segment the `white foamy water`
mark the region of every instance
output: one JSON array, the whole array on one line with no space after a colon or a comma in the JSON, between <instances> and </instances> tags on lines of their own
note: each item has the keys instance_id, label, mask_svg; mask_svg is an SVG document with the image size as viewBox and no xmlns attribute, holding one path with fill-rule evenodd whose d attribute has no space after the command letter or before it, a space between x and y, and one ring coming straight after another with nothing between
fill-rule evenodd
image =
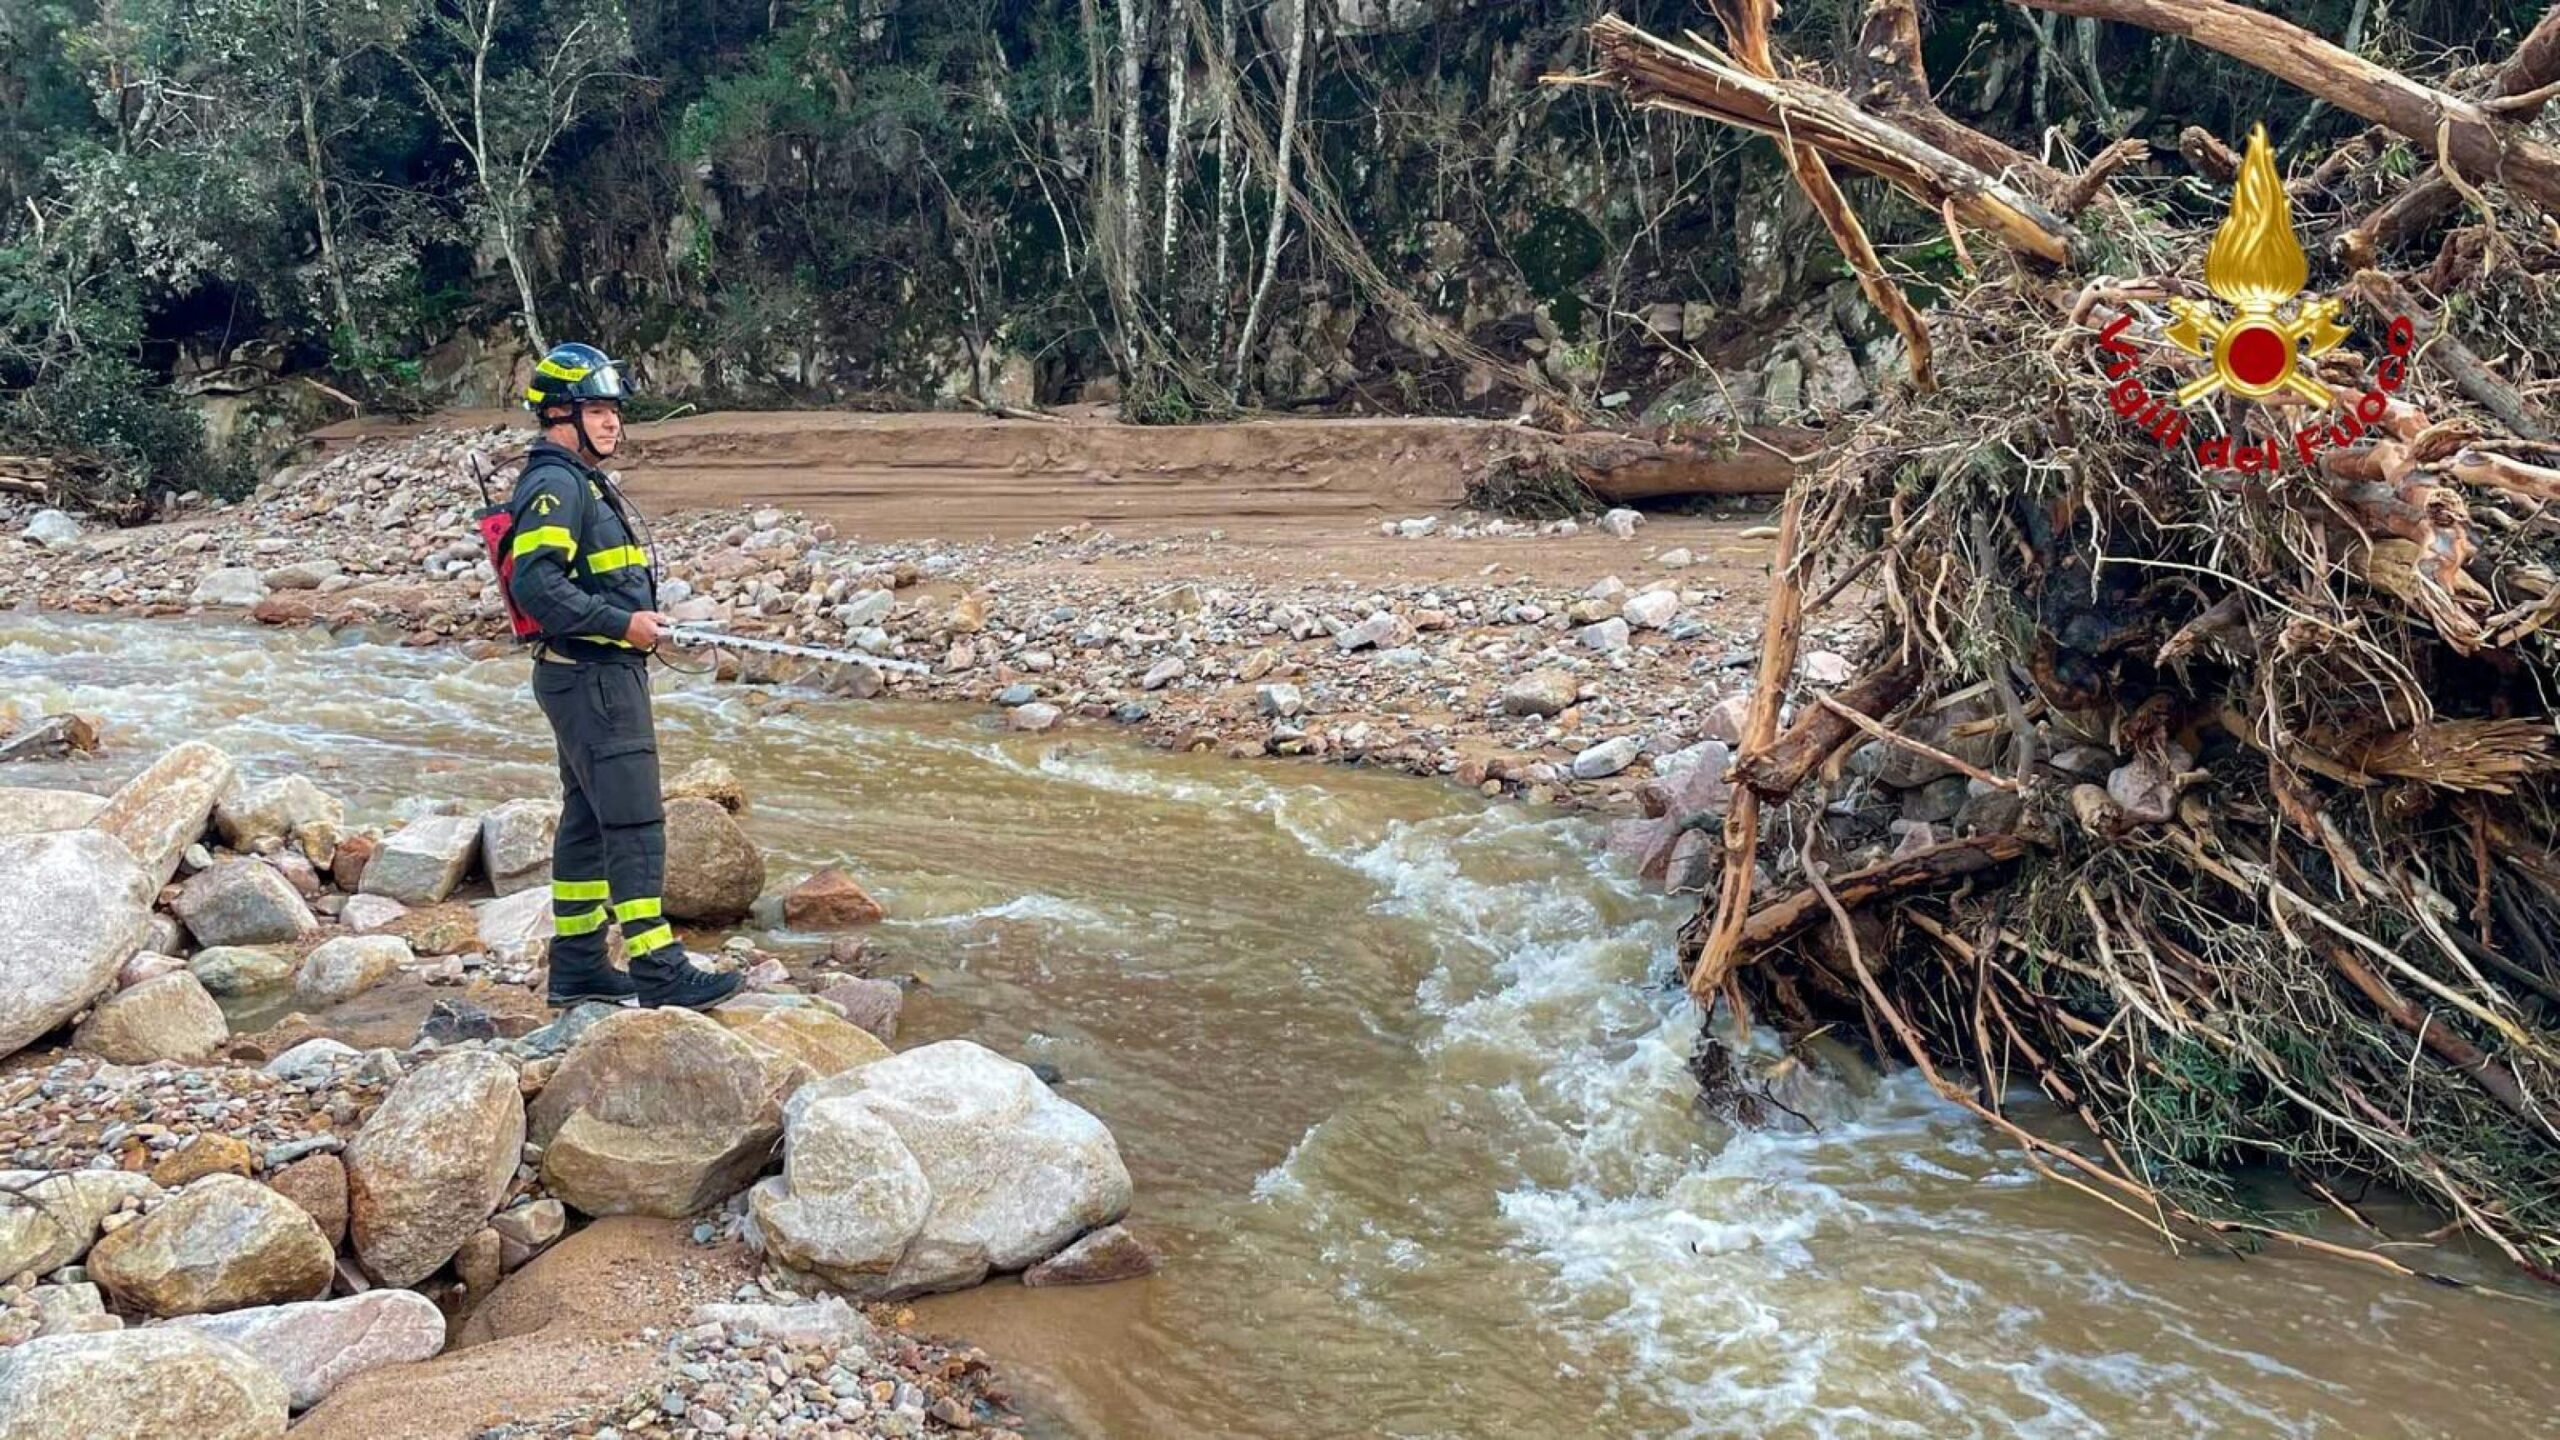
<instances>
[{"instance_id":1,"label":"white foamy water","mask_svg":"<svg viewBox=\"0 0 2560 1440\"><path fill-rule=\"evenodd\" d=\"M1145 1283L1078 1292L997 1287L924 1305L927 1322L971 1335L1020 1372L1049 1432L1105 1436L2437 1436L2560 1430L2560 1326L2547 1309L2403 1284L2303 1256L2171 1258L2143 1231L2032 1173L2014 1152L1907 1076L1821 1096L1814 1133L1731 1135L1694 1105L1695 1012L1669 975L1680 905L1645 895L1596 853L1594 826L1391 776L1143 753L1096 729L1012 736L980 717L903 706L781 701L692 679L659 681L667 768L715 754L738 771L778 886L821 863L846 863L892 911L873 939L893 971L923 974L901 1044L960 1034L1059 1067L1063 1092L1112 1124L1139 1184L1134 1225L1167 1250L1166 1271ZM553 759L524 685L524 663L210 627L35 622L0 617L0 703L104 712L119 749L107 759L0 775L0 783L112 784L174 740L201 737L235 750L253 778L304 767L377 826L436 802L547 793Z\"/></svg>"}]
</instances>

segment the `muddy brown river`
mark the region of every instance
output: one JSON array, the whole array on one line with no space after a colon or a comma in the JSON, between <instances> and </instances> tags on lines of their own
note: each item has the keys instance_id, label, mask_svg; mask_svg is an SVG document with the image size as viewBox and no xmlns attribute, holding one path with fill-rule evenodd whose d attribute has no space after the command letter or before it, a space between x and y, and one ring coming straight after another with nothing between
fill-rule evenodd
<instances>
[{"instance_id":1,"label":"muddy brown river","mask_svg":"<svg viewBox=\"0 0 2560 1440\"><path fill-rule=\"evenodd\" d=\"M1063 1072L1062 1090L1112 1126L1138 1184L1134 1224L1167 1252L1160 1276L1105 1289L1030 1292L1008 1283L918 1305L925 1324L982 1342L1014 1376L1043 1434L1085 1436L2472 1436L2560 1431L2560 1318L2550 1298L2443 1290L2301 1255L2171 1257L2150 1235L2028 1169L2014 1150L1906 1078L1831 1093L1815 1134L1731 1134L1699 1115L1685 1068L1695 1017L1666 979L1677 911L1598 857L1592 826L1403 778L1149 753L1099 731L1016 737L972 713L782 698L662 675L662 743L671 767L717 754L745 781L777 881L844 860L891 909L875 943L925 982L901 1042L963 1034ZM0 782L109 785L183 737L224 745L254 778L305 766L364 823L389 824L427 800L490 801L554 788L522 661L380 647L355 638L138 623L58 623L0 616L0 703L103 712L116 753L78 766L11 767ZM2494 1266L2430 1251L2429 1264L2516 1289Z\"/></svg>"}]
</instances>

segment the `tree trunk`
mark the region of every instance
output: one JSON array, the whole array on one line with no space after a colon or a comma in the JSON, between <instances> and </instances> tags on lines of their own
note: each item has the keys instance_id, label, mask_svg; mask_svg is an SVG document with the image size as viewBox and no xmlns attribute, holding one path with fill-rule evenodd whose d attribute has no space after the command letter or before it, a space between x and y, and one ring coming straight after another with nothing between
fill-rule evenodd
<instances>
[{"instance_id":1,"label":"tree trunk","mask_svg":"<svg viewBox=\"0 0 2560 1440\"><path fill-rule=\"evenodd\" d=\"M1234 171L1234 108L1238 101L1235 38L1234 0L1219 0L1219 27L1217 176L1214 287L1213 355L1224 352L1230 312L1231 237L1238 186Z\"/></svg>"},{"instance_id":2,"label":"tree trunk","mask_svg":"<svg viewBox=\"0 0 2560 1440\"><path fill-rule=\"evenodd\" d=\"M1187 104L1188 28L1176 24L1170 28L1171 39L1166 58L1169 94L1164 167L1164 215L1161 254L1161 273L1170 280L1179 236L1181 213L1180 197L1183 162L1186 146L1184 131Z\"/></svg>"},{"instance_id":3,"label":"tree trunk","mask_svg":"<svg viewBox=\"0 0 2560 1440\"><path fill-rule=\"evenodd\" d=\"M1241 399L1247 363L1263 311L1276 277L1292 195L1291 166L1297 123L1296 119L1309 24L1308 0L1297 0L1289 65L1286 74L1280 124L1280 138L1274 176L1271 214L1266 239L1261 277L1248 308L1236 352L1233 388Z\"/></svg>"},{"instance_id":4,"label":"tree trunk","mask_svg":"<svg viewBox=\"0 0 2560 1440\"><path fill-rule=\"evenodd\" d=\"M2478 106L2352 54L2272 14L2220 0L2009 0L2010 4L2069 15L2114 20L2189 39L2285 81L2338 108L2392 129L2434 152L2441 140L2450 162L2470 177L2492 177L2548 210L2560 211L2560 149L2495 120Z\"/></svg>"},{"instance_id":5,"label":"tree trunk","mask_svg":"<svg viewBox=\"0 0 2560 1440\"><path fill-rule=\"evenodd\" d=\"M337 251L323 155L316 127L316 99L307 76L298 81L300 123L310 191L325 275L339 326L348 345L361 347L361 340Z\"/></svg>"},{"instance_id":6,"label":"tree trunk","mask_svg":"<svg viewBox=\"0 0 2560 1440\"><path fill-rule=\"evenodd\" d=\"M1140 292L1143 223L1141 199L1143 163L1142 120L1146 37L1145 0L1121 0L1118 7L1121 48L1118 98L1120 142L1120 209L1117 229L1122 285L1132 301ZM1134 313L1123 323L1137 323Z\"/></svg>"}]
</instances>

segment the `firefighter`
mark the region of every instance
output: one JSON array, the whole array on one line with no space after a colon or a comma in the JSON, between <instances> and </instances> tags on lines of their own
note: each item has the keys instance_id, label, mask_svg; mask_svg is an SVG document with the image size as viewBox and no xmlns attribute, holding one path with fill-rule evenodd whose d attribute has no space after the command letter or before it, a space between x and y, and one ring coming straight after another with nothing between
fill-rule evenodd
<instances>
[{"instance_id":1,"label":"firefighter","mask_svg":"<svg viewBox=\"0 0 2560 1440\"><path fill-rule=\"evenodd\" d=\"M707 1009L736 992L742 979L694 966L661 912L666 838L647 661L670 620L658 611L653 570L626 502L600 466L618 449L627 387L617 364L592 346L571 343L552 348L537 365L525 399L543 434L531 449L511 497L511 598L541 629L534 650L532 688L556 739L564 802L554 850L548 1000L556 1007L592 1000ZM629 963L628 976L607 960L606 924L619 925Z\"/></svg>"}]
</instances>

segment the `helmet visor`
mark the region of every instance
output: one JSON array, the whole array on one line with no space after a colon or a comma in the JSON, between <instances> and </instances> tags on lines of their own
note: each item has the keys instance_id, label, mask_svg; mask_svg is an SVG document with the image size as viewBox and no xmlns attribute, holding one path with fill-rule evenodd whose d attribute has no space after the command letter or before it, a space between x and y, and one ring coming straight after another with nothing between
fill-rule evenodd
<instances>
[{"instance_id":1,"label":"helmet visor","mask_svg":"<svg viewBox=\"0 0 2560 1440\"><path fill-rule=\"evenodd\" d=\"M619 362L608 361L594 370L572 390L579 398L618 401L628 398L630 392L624 380Z\"/></svg>"}]
</instances>

